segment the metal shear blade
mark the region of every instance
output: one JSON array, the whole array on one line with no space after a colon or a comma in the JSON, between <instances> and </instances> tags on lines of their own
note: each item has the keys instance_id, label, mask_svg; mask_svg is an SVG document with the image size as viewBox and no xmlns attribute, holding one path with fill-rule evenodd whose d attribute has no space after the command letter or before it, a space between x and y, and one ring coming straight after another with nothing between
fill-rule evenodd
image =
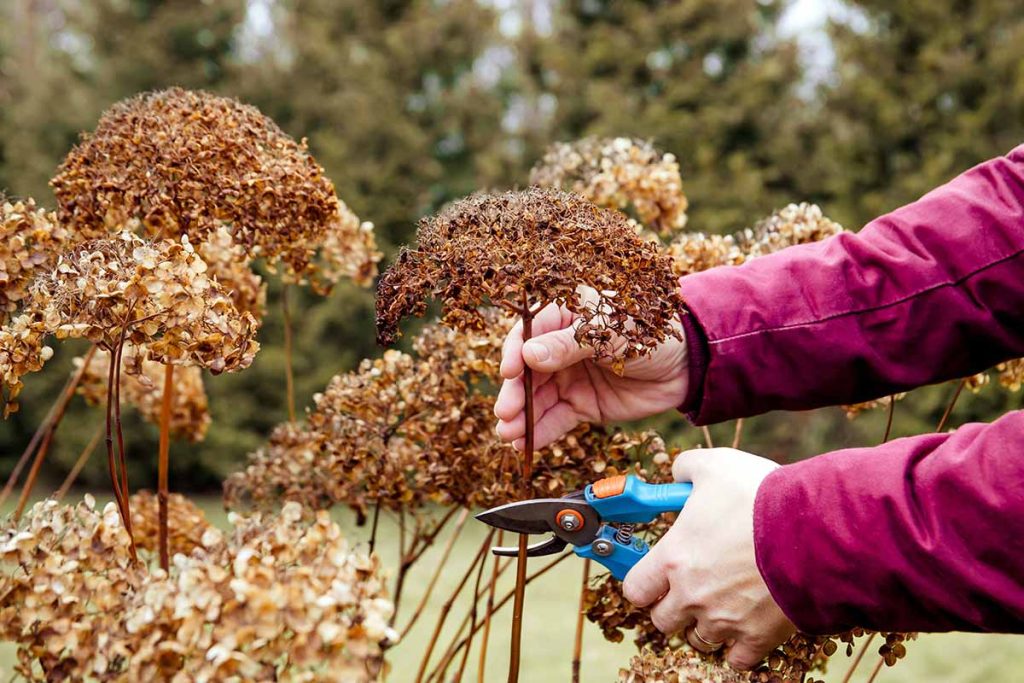
<instances>
[{"instance_id":1,"label":"metal shear blade","mask_svg":"<svg viewBox=\"0 0 1024 683\"><path fill-rule=\"evenodd\" d=\"M588 543L595 538L601 525L600 518L590 505L579 497L571 496L562 498L537 499L515 502L490 509L477 515L477 519L497 528L522 534L538 534L552 532L553 536L543 541L527 546L527 556L542 556L561 552L568 544L581 545ZM496 547L491 549L495 555L514 556L518 554L518 547ZM574 525L570 528L559 524L559 518L567 514L572 518Z\"/></svg>"}]
</instances>

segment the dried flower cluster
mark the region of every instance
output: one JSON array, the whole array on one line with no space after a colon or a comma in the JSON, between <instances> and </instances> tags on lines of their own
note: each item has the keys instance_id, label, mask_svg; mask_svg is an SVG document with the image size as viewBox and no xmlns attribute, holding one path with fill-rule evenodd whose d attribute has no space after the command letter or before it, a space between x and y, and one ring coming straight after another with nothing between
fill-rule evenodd
<instances>
[{"instance_id":1,"label":"dried flower cluster","mask_svg":"<svg viewBox=\"0 0 1024 683\"><path fill-rule=\"evenodd\" d=\"M1024 383L1024 359L1017 359L1002 363L996 366L999 383L1005 388L1010 391L1020 391Z\"/></svg>"},{"instance_id":2,"label":"dried flower cluster","mask_svg":"<svg viewBox=\"0 0 1024 683\"><path fill-rule=\"evenodd\" d=\"M903 400L907 395L906 391L893 395L854 404L843 405L842 408L845 410L847 418L852 420L857 417L863 412L883 407L888 409L891 403Z\"/></svg>"},{"instance_id":3,"label":"dried flower cluster","mask_svg":"<svg viewBox=\"0 0 1024 683\"><path fill-rule=\"evenodd\" d=\"M533 189L492 195L478 194L452 204L443 214L420 221L417 249L406 249L378 283L377 312L378 341L385 346L396 340L400 321L408 315L423 315L428 297L443 301L443 323L462 330L481 330L487 324L478 308L489 303L517 316L538 305L559 302L581 318L576 340L595 349L597 356L623 360L645 354L675 331L680 302L669 258L659 253L655 245L637 236L622 213L597 207L576 195L554 190Z\"/></svg>"},{"instance_id":4,"label":"dried flower cluster","mask_svg":"<svg viewBox=\"0 0 1024 683\"><path fill-rule=\"evenodd\" d=\"M203 538L213 527L206 517L204 512L190 500L181 494L170 494L168 501L169 535L169 551L171 555L179 553L189 555L197 548L203 547ZM133 532L137 547L155 554L158 550L158 497L150 490L142 490L130 496Z\"/></svg>"},{"instance_id":5,"label":"dried flower cluster","mask_svg":"<svg viewBox=\"0 0 1024 683\"><path fill-rule=\"evenodd\" d=\"M328 284L343 274L353 274L365 281L372 277L378 257L370 230L364 229L339 200L330 181L302 143L295 142L254 107L207 93L173 89L143 94L118 103L102 116L95 130L70 152L51 182L59 203L61 219L72 229L95 238L138 219L148 235L159 238L187 235L198 245L221 226L229 226L234 240L252 258L263 258L271 267L281 263L287 281L303 282L317 275ZM318 274L317 259L327 261L328 271ZM326 253L317 254L327 243Z\"/></svg>"},{"instance_id":6,"label":"dried flower cluster","mask_svg":"<svg viewBox=\"0 0 1024 683\"><path fill-rule=\"evenodd\" d=\"M654 232L664 237L684 228L688 203L683 190L679 166L675 156L669 153L663 154L647 141L620 137L616 138L587 138L571 143L557 143L550 147L529 175L531 184L543 187L564 189L580 194L598 206L623 210L632 205L640 222Z\"/></svg>"},{"instance_id":7,"label":"dried flower cluster","mask_svg":"<svg viewBox=\"0 0 1024 683\"><path fill-rule=\"evenodd\" d=\"M250 257L242 245L236 242L227 228L222 226L208 234L205 240L197 245L197 250L203 261L207 263L209 276L220 284L224 291L228 293L234 305L240 312L252 314L258 321L262 320L266 306L266 286L261 277L252 270Z\"/></svg>"},{"instance_id":8,"label":"dried flower cluster","mask_svg":"<svg viewBox=\"0 0 1024 683\"><path fill-rule=\"evenodd\" d=\"M305 524L300 506L288 503L276 519L231 517L234 530L226 534L208 528L190 554L176 554L169 574L133 563L127 552L128 540L113 502L99 512L90 496L73 508L49 501L35 505L20 527L0 530L0 636L19 645L16 672L28 680L183 681L258 680L321 681L375 681L381 665L382 645L396 637L387 624L393 608L385 596L375 559L350 551L337 526L324 514Z\"/></svg>"},{"instance_id":9,"label":"dried flower cluster","mask_svg":"<svg viewBox=\"0 0 1024 683\"><path fill-rule=\"evenodd\" d=\"M816 204L791 204L735 235L707 235L703 233L681 233L665 248L674 261L673 269L677 277L725 265L739 265L753 258L776 252L790 246L820 241L844 231L842 226L824 216Z\"/></svg>"},{"instance_id":10,"label":"dried flower cluster","mask_svg":"<svg viewBox=\"0 0 1024 683\"><path fill-rule=\"evenodd\" d=\"M29 295L29 284L36 275L51 268L58 254L68 241L68 232L56 220L55 215L40 208L30 199L12 203L0 196L0 324L4 324Z\"/></svg>"},{"instance_id":11,"label":"dried flower cluster","mask_svg":"<svg viewBox=\"0 0 1024 683\"><path fill-rule=\"evenodd\" d=\"M164 383L164 366L146 359L146 349L127 344L122 355L122 370L120 390L122 402L134 406L146 421L158 425L160 421ZM194 443L204 439L211 420L208 407L208 401L200 369L194 366L176 368L174 373L169 432L174 439L185 439ZM77 390L89 405L105 405L108 386L110 355L106 350L98 350L93 356L82 376ZM84 365L84 357L72 360L77 371Z\"/></svg>"}]
</instances>

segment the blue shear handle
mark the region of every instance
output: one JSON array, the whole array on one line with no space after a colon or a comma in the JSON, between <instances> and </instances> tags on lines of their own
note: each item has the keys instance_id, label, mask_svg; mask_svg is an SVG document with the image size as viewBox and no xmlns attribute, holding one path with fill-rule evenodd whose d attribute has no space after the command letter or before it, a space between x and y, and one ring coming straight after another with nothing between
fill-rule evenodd
<instances>
[{"instance_id":1,"label":"blue shear handle","mask_svg":"<svg viewBox=\"0 0 1024 683\"><path fill-rule=\"evenodd\" d=\"M620 581L624 580L628 572L649 550L648 544L638 537L634 536L629 544L621 544L615 540L616 531L613 527L603 526L594 543L581 546L574 546L574 553L580 557L591 559L599 563L609 570L613 577ZM595 544L601 541L607 541L606 547L611 547L611 553L607 555L600 555L594 551Z\"/></svg>"},{"instance_id":2,"label":"blue shear handle","mask_svg":"<svg viewBox=\"0 0 1024 683\"><path fill-rule=\"evenodd\" d=\"M688 482L668 484L649 484L633 476L627 476L625 486L620 494L597 498L593 490L593 485L588 485L584 492L586 502L590 504L605 522L628 523L646 523L667 512L677 512L682 509L692 491L692 484Z\"/></svg>"}]
</instances>

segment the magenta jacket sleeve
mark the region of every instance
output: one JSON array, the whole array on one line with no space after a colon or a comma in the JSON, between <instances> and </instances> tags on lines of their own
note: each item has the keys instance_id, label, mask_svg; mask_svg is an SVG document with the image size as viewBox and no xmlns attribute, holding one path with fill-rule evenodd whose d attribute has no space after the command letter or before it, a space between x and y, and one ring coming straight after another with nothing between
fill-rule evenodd
<instances>
[{"instance_id":1,"label":"magenta jacket sleeve","mask_svg":"<svg viewBox=\"0 0 1024 683\"><path fill-rule=\"evenodd\" d=\"M733 267L720 267L681 278L681 292L691 315L685 317L692 357L690 393L683 407L698 425L780 409L792 410L863 401L929 383L973 374L1004 360L1024 355L1024 145L1009 154L978 165L916 201L868 224L858 233L843 234L818 243L798 246Z\"/></svg>"},{"instance_id":2,"label":"magenta jacket sleeve","mask_svg":"<svg viewBox=\"0 0 1024 683\"><path fill-rule=\"evenodd\" d=\"M772 594L787 616L803 631L821 634L838 632L857 626L881 630L914 631L945 631L950 630L1024 632L1024 412L1016 410L990 425L967 424L952 434L929 435L896 440L874 448L842 450L777 469L762 482L755 503L755 543L758 566Z\"/></svg>"}]
</instances>

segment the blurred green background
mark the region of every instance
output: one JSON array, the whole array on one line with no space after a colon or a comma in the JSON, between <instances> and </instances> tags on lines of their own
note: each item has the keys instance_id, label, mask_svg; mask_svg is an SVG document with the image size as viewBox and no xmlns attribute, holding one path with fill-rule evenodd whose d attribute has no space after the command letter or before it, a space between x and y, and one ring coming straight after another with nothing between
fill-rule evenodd
<instances>
[{"instance_id":1,"label":"blurred green background","mask_svg":"<svg viewBox=\"0 0 1024 683\"><path fill-rule=\"evenodd\" d=\"M411 238L417 218L474 189L522 185L546 144L590 134L641 136L678 155L691 204L690 229L715 232L736 231L789 201L813 201L850 229L915 198L970 166L1024 142L1024 15L1017 0L778 1L750 0L607 1L509 0L3 0L0 4L0 190L52 204L47 181L65 152L111 103L142 90L177 85L232 95L257 105L296 137L305 137L346 201L364 219L373 221L386 255ZM270 313L261 335L263 350L249 371L208 381L214 422L205 444L173 446L172 481L176 490L211 491L286 416L279 291L272 287ZM374 354L371 293L344 284L328 299L295 292L297 400L304 406L331 376ZM748 422L746 446L785 461L840 446L875 443L884 429L884 414L849 423L838 409L807 414L765 416ZM0 476L9 470L65 378L75 346L63 343L44 373L28 377L22 411L0 424ZM60 431L44 476L49 486L60 480L102 416L76 400ZM932 430L952 387L927 389L896 407L896 435ZM128 416L133 483L152 486L156 431ZM952 423L988 418L1020 403L1020 399L990 387L962 401ZM700 434L670 414L656 424L677 443L698 443ZM82 476L85 485L104 485L99 457Z\"/></svg>"}]
</instances>

